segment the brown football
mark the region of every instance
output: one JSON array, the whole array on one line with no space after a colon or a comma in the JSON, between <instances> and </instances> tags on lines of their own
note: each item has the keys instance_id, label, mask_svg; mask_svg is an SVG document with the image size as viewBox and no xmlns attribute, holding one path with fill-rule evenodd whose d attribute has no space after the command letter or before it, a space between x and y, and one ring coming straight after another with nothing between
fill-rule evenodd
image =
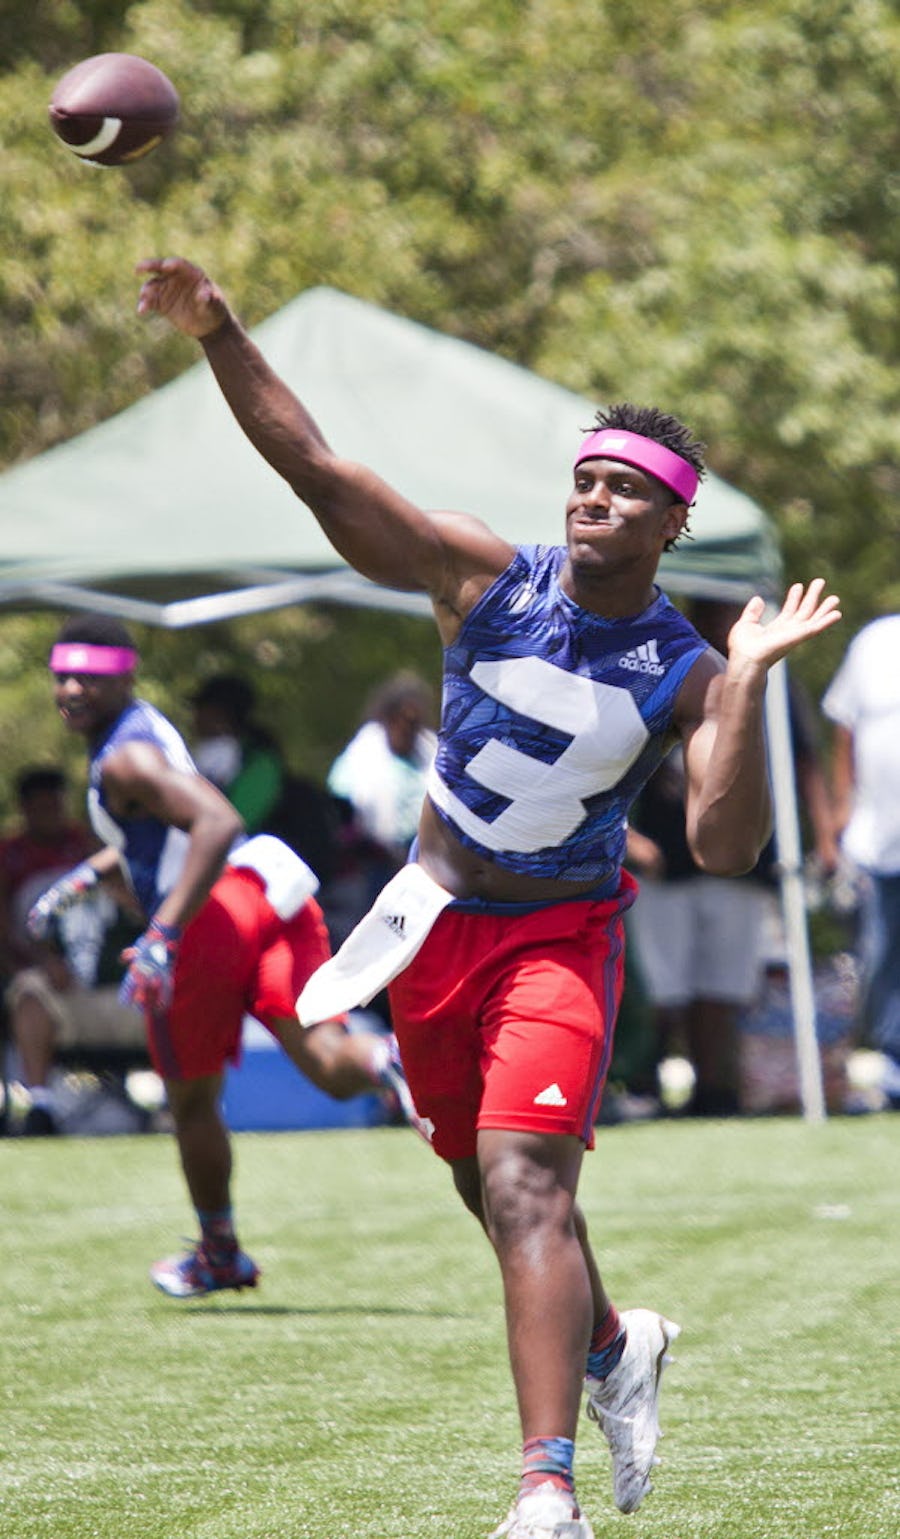
<instances>
[{"instance_id":1,"label":"brown football","mask_svg":"<svg viewBox=\"0 0 900 1539\"><path fill-rule=\"evenodd\" d=\"M50 123L56 135L73 153L90 164L109 166L129 163L151 152L172 129L179 113L179 96L164 72L137 55L111 52L92 56L78 63L59 80L49 104Z\"/></svg>"}]
</instances>

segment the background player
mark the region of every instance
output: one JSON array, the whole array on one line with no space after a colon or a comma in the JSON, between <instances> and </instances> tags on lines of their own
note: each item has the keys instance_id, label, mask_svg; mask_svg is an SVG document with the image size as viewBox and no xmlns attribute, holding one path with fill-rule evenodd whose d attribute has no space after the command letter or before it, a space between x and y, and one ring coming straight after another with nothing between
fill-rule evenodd
<instances>
[{"instance_id":1,"label":"background player","mask_svg":"<svg viewBox=\"0 0 900 1539\"><path fill-rule=\"evenodd\" d=\"M311 871L283 842L265 834L245 841L241 818L223 794L197 772L184 742L172 724L148 702L133 697L137 654L130 633L114 617L81 614L64 624L49 657L56 703L66 727L86 737L90 758L89 812L95 830L105 847L45 892L30 914L31 933L42 934L54 916L93 889L98 881L121 882L123 874L147 915L147 928L128 953L122 997L143 1010L153 1065L164 1080L187 1187L200 1225L200 1240L187 1254L158 1261L150 1270L155 1285L176 1298L256 1285L259 1269L238 1244L232 1214L230 1137L219 1106L226 1063L238 1060L243 1019L248 1012L265 1024L308 1078L339 1100L379 1086L410 1100L387 1039L372 1033L350 1033L338 1018L304 1034L293 1010L298 989L330 952Z\"/></svg>"},{"instance_id":2,"label":"background player","mask_svg":"<svg viewBox=\"0 0 900 1539\"><path fill-rule=\"evenodd\" d=\"M509 1348L523 1434L522 1480L513 1510L496 1532L512 1539L591 1539L575 1497L571 1463L585 1361L590 1410L611 1443L615 1502L632 1512L647 1493L656 1442L658 1381L673 1326L650 1310L618 1314L603 1288L576 1197L583 1152L589 1146L610 1050L622 975L622 917L635 888L621 867L628 804L676 736L685 746L688 836L700 866L724 874L750 869L769 832L770 815L762 713L767 670L777 659L839 618L837 599L822 596L822 581L792 587L779 614L764 627L762 599L751 599L730 634L728 661L710 650L654 586L659 558L684 529L702 465L701 449L681 423L653 409L615 408L581 446L566 507L566 546L514 547L471 515L423 512L368 469L336 456L308 412L267 364L206 274L181 258L143 262L139 312L164 314L176 328L199 339L232 411L249 439L313 512L340 555L374 582L429 592L445 653L443 722L413 866L389 884L387 905L373 910L374 948L421 922L415 945L402 945L391 991L392 1013L418 1111L434 1123L434 1149L451 1164L456 1187L495 1247L503 1279ZM510 496L515 496L516 464L509 463Z\"/></svg>"}]
</instances>

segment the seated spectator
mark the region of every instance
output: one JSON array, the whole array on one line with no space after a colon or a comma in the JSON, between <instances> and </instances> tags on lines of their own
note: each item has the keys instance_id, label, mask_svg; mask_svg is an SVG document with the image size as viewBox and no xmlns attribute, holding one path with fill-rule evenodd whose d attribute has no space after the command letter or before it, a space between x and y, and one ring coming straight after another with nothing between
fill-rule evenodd
<instances>
[{"instance_id":1,"label":"seated spectator","mask_svg":"<svg viewBox=\"0 0 900 1539\"><path fill-rule=\"evenodd\" d=\"M288 769L281 748L272 733L257 721L257 694L249 681L237 675L223 674L208 678L192 696L194 719L192 753L198 770L227 796L242 818L248 834L268 833L280 838L307 862L322 883L329 881L338 859L341 816L333 797L313 781Z\"/></svg>"},{"instance_id":2,"label":"seated spectator","mask_svg":"<svg viewBox=\"0 0 900 1539\"><path fill-rule=\"evenodd\" d=\"M268 830L267 821L281 796L284 767L281 751L273 736L255 720L256 696L253 685L237 675L223 674L208 678L191 697L194 716L192 752L200 773L223 790L243 818L248 834Z\"/></svg>"},{"instance_id":3,"label":"seated spectator","mask_svg":"<svg viewBox=\"0 0 900 1539\"><path fill-rule=\"evenodd\" d=\"M429 685L413 671L401 670L381 683L369 697L364 710L362 724L331 766L327 779L328 789L343 805L342 858L333 880L324 891L322 903L333 947L337 949L386 884L406 862L411 842L416 834L429 772L436 748L436 736L430 725L434 715L434 699ZM390 1027L390 1013L386 991L371 1001L371 1010Z\"/></svg>"},{"instance_id":4,"label":"seated spectator","mask_svg":"<svg viewBox=\"0 0 900 1539\"><path fill-rule=\"evenodd\" d=\"M406 862L409 846L417 830L428 775L436 748L436 736L430 725L434 714L433 694L426 682L413 672L402 670L385 681L369 698L362 725L331 766L327 781L330 791L351 803L360 831L384 850L389 866L388 877Z\"/></svg>"},{"instance_id":5,"label":"seated spectator","mask_svg":"<svg viewBox=\"0 0 900 1539\"><path fill-rule=\"evenodd\" d=\"M98 846L87 825L70 817L67 799L68 787L64 771L54 765L22 769L16 779L15 787L21 827L0 841L0 974L7 983L17 970L34 962L37 955L24 923L29 910L38 896L59 876L85 858Z\"/></svg>"},{"instance_id":6,"label":"seated spectator","mask_svg":"<svg viewBox=\"0 0 900 1539\"><path fill-rule=\"evenodd\" d=\"M139 1011L118 1001L118 990L124 971L120 952L134 941L143 927L137 919L129 919L106 893L99 892L59 917L56 945L46 944L43 960L15 974L5 993L10 1037L18 1055L20 1077L29 1094L30 1105L21 1128L24 1136L48 1136L62 1131L55 1070L59 1049L89 1048L145 1050L145 1029Z\"/></svg>"},{"instance_id":7,"label":"seated spectator","mask_svg":"<svg viewBox=\"0 0 900 1539\"><path fill-rule=\"evenodd\" d=\"M137 925L111 935L103 965L110 975L103 987L96 987L105 934L120 913L109 897L102 908L89 906L85 916L67 915L51 946L34 942L24 924L30 907L53 882L97 849L96 840L88 828L68 815L66 776L59 767L34 767L20 772L15 787L23 827L0 842L0 943L8 1034L19 1055L19 1070L31 1102L22 1127L26 1135L58 1132L51 1081L56 1049L76 1045L143 1045L142 1025L137 1014L115 1003L119 950L133 938Z\"/></svg>"}]
</instances>

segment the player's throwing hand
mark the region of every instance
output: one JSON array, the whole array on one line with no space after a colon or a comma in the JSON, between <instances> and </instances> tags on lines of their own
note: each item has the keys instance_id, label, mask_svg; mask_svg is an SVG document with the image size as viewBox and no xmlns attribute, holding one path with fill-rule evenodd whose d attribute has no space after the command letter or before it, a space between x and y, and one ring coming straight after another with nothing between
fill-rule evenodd
<instances>
[{"instance_id":1,"label":"player's throwing hand","mask_svg":"<svg viewBox=\"0 0 900 1539\"><path fill-rule=\"evenodd\" d=\"M181 332L198 339L203 339L220 328L228 318L229 310L222 293L200 268L182 258L174 257L162 259L147 259L137 264L135 271L145 276L138 298L138 314L159 313Z\"/></svg>"}]
</instances>

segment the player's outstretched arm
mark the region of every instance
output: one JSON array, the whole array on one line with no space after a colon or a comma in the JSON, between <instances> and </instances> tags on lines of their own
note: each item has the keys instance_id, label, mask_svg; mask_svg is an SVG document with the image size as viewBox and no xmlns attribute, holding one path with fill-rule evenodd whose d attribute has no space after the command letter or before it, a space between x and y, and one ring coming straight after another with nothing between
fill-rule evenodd
<instances>
[{"instance_id":1,"label":"player's outstretched arm","mask_svg":"<svg viewBox=\"0 0 900 1539\"><path fill-rule=\"evenodd\" d=\"M777 616L764 624L765 601L758 597L751 599L729 633L727 664L710 652L693 671L679 699L679 720L685 747L687 836L693 856L702 868L716 875L735 875L752 868L771 831L771 804L768 780L764 714L765 688L769 668L802 643L829 628L842 617L836 595L823 596L824 580L816 579L808 585L792 585Z\"/></svg>"},{"instance_id":2,"label":"player's outstretched arm","mask_svg":"<svg viewBox=\"0 0 900 1539\"><path fill-rule=\"evenodd\" d=\"M806 586L799 582L790 586L779 613L764 624L765 602L759 597L752 598L729 633L728 644L729 665L736 663L761 664L767 669L805 641L819 634L841 619L840 600L834 593L823 596L825 586L824 579L816 578Z\"/></svg>"},{"instance_id":3,"label":"player's outstretched arm","mask_svg":"<svg viewBox=\"0 0 900 1539\"><path fill-rule=\"evenodd\" d=\"M270 366L232 312L220 290L199 267L178 257L143 261L136 268L143 280L137 308L141 315L157 314L201 343L221 389L239 425L258 451L312 510L332 544L348 563L375 582L400 588L424 590L452 610L462 590L484 571L490 579L508 563L512 550L476 520L462 516L436 519L404 498L369 469L336 456L309 412Z\"/></svg>"}]
</instances>

